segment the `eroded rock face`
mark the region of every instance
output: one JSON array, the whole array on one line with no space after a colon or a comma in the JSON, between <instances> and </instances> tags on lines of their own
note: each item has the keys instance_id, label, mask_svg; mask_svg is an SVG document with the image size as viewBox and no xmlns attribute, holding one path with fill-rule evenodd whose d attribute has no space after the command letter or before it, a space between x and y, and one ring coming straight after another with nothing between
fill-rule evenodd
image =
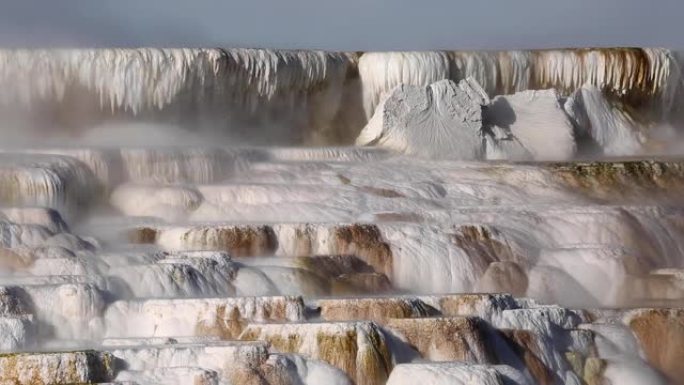
<instances>
[{"instance_id":1,"label":"eroded rock face","mask_svg":"<svg viewBox=\"0 0 684 385\"><path fill-rule=\"evenodd\" d=\"M352 381L344 372L321 361L307 359L297 355L277 354L271 354L267 360L257 368L249 367L245 367L234 370L229 379L234 383L243 384L294 385L298 384L309 385L313 385L323 383L328 383L334 385L353 385Z\"/></svg>"},{"instance_id":2,"label":"eroded rock face","mask_svg":"<svg viewBox=\"0 0 684 385\"><path fill-rule=\"evenodd\" d=\"M524 330L504 330L500 332L507 345L522 363L527 371L537 384L542 385L550 385L556 383L558 377L548 365L543 361L544 355L543 348L537 339L539 338L535 333ZM584 357L580 354L572 352L565 355L569 363L573 366L572 371L582 379L584 371ZM497 353L502 356L505 354ZM574 364L577 360L577 365Z\"/></svg>"},{"instance_id":3,"label":"eroded rock face","mask_svg":"<svg viewBox=\"0 0 684 385\"><path fill-rule=\"evenodd\" d=\"M490 101L478 83L471 77L457 83L447 80L436 81L425 88L416 86L400 85L389 93L378 106L375 113L357 139L356 145L372 145L390 149L401 153L436 159L547 160L567 160L575 156L576 148L573 124L563 108L558 92L552 89L539 91L523 91L515 94L498 96Z\"/></svg>"},{"instance_id":4,"label":"eroded rock face","mask_svg":"<svg viewBox=\"0 0 684 385\"><path fill-rule=\"evenodd\" d=\"M226 251L235 256L264 256L272 254L277 248L277 240L272 228L268 226L223 226L219 227L209 226L210 227L174 228L166 229L157 236L157 244L168 250L211 250Z\"/></svg>"},{"instance_id":5,"label":"eroded rock face","mask_svg":"<svg viewBox=\"0 0 684 385\"><path fill-rule=\"evenodd\" d=\"M680 302L684 291L684 210L680 209L684 164L679 158L565 161L574 156L658 152L654 116L667 111L681 81L670 51L645 49L516 51L512 52L335 53L259 50L123 50L0 51L0 119L10 128L8 102L30 108L29 121L50 126L34 127L41 146L11 146L14 130L3 130L0 164L0 384L89 383L290 385L483 384L662 385L679 381ZM63 118L40 120L42 113L67 115L71 105L106 113L112 122L104 125L84 123L59 130ZM243 140L250 137L273 144L349 143L358 135L360 147L246 147ZM207 111L213 116L187 129L157 122L162 117L183 122ZM370 122L358 118L361 94ZM120 121L141 114L147 123ZM208 127L219 128L210 138L202 135ZM373 108L389 90L380 109ZM649 117L644 108L658 106Z\"/></svg>"},{"instance_id":6,"label":"eroded rock face","mask_svg":"<svg viewBox=\"0 0 684 385\"><path fill-rule=\"evenodd\" d=\"M341 226L336 229L334 233L334 238L337 244L336 251L341 254L346 254L357 255L377 271L391 277L392 275L392 253L389 245L384 241L381 233L377 226L369 225L351 225L349 226Z\"/></svg>"},{"instance_id":7,"label":"eroded rock face","mask_svg":"<svg viewBox=\"0 0 684 385\"><path fill-rule=\"evenodd\" d=\"M555 89L537 91L524 91L511 95L504 95L495 97L486 109L485 120L491 127L491 134L486 136L487 144L487 159L536 160L567 160L573 158L576 150L576 145L571 121L567 117L559 100L559 94Z\"/></svg>"},{"instance_id":8,"label":"eroded rock face","mask_svg":"<svg viewBox=\"0 0 684 385\"><path fill-rule=\"evenodd\" d=\"M386 327L398 333L406 339L410 345L416 348L423 357L431 361L460 361L472 363L485 363L493 361L493 355L490 350L485 323L478 318L462 317L451 317L447 318L440 317L436 318L396 319L389 320L385 323Z\"/></svg>"},{"instance_id":9,"label":"eroded rock face","mask_svg":"<svg viewBox=\"0 0 684 385\"><path fill-rule=\"evenodd\" d=\"M80 383L107 382L114 378L114 359L111 354L92 351L82 351L84 352L29 354L18 353L0 354L0 380L11 383L28 384Z\"/></svg>"},{"instance_id":10,"label":"eroded rock face","mask_svg":"<svg viewBox=\"0 0 684 385\"><path fill-rule=\"evenodd\" d=\"M370 320L378 322L384 325L389 319L398 318L416 318L425 317L438 314L438 311L417 298L405 297L375 297L373 298L322 299L316 302L317 307L320 308L320 314L321 318L327 321L342 321L346 320L351 321L358 319Z\"/></svg>"},{"instance_id":11,"label":"eroded rock face","mask_svg":"<svg viewBox=\"0 0 684 385\"><path fill-rule=\"evenodd\" d=\"M649 362L664 373L673 383L680 383L684 375L684 370L680 364L684 353L684 348L680 342L684 337L684 310L678 309L645 309L633 311L627 314L625 321L629 326L636 336Z\"/></svg>"},{"instance_id":12,"label":"eroded rock face","mask_svg":"<svg viewBox=\"0 0 684 385\"><path fill-rule=\"evenodd\" d=\"M506 292L515 295L524 295L528 288L528 278L526 273L517 263L510 261L505 261L501 262L495 262L491 263L476 285L476 290L482 292Z\"/></svg>"},{"instance_id":13,"label":"eroded rock face","mask_svg":"<svg viewBox=\"0 0 684 385\"><path fill-rule=\"evenodd\" d=\"M552 172L559 176L561 180L569 186L587 194L591 197L606 202L610 199L620 198L629 201L631 196L637 196L642 195L637 191L649 191L649 195L665 201L679 201L678 197L673 197L672 192L678 190L684 170L681 164L664 159L645 159L641 160L599 161L581 161L569 164L551 164Z\"/></svg>"},{"instance_id":14,"label":"eroded rock face","mask_svg":"<svg viewBox=\"0 0 684 385\"><path fill-rule=\"evenodd\" d=\"M602 88L628 103L639 105L650 100L656 104L663 102L662 108L669 109L680 78L678 57L672 51L657 49L628 48L610 49L601 48L591 49L581 49L494 51L465 51L373 52L364 53L359 59L359 70L363 85L363 100L366 113L369 118L384 95L400 84L424 86L442 79L458 80L472 76L490 96L509 94L526 90L540 90L554 88L567 95L587 84ZM657 100L650 99L658 94Z\"/></svg>"},{"instance_id":15,"label":"eroded rock face","mask_svg":"<svg viewBox=\"0 0 684 385\"><path fill-rule=\"evenodd\" d=\"M319 323L275 325L262 325L250 324L239 337L243 340L266 340L278 351L289 352L301 354L325 361L347 373L357 384L369 385L384 384L393 366L392 354L389 348L385 332L372 322L351 322L347 323Z\"/></svg>"},{"instance_id":16,"label":"eroded rock face","mask_svg":"<svg viewBox=\"0 0 684 385\"><path fill-rule=\"evenodd\" d=\"M252 150L249 159L259 159L243 174L225 173L201 156L184 164L183 155L151 156L162 178L154 179L153 165L134 176L105 177L104 158L86 164L98 172L97 183L114 183L106 188L119 209L95 223L75 222L53 207L4 207L0 211L0 349L10 352L41 349L78 351L93 346L116 357L111 380L172 383L317 384L386 383L399 363L463 360L493 370L489 380L508 384L619 383L628 376L662 382L649 364L673 378L678 374L673 360L659 354L665 351L676 357L676 348L659 349L654 358L650 340L639 335L655 331L675 341L679 323L650 315L646 321L624 321L638 337L630 346L624 334L608 332L602 325L617 325L621 314L595 310L590 312L540 304L523 296L582 307L678 300L682 292L679 251L684 249L684 213L674 205L683 169L678 160L524 164L475 164L381 155L376 149ZM459 371L446 376L452 382L477 372ZM196 181L186 170L204 168ZM257 221L262 210L269 210L268 221ZM664 196L674 204L665 208L659 201ZM51 171L52 162L34 165ZM633 353L643 349L646 360ZM242 346L229 340L244 339Z\"/></svg>"},{"instance_id":17,"label":"eroded rock face","mask_svg":"<svg viewBox=\"0 0 684 385\"><path fill-rule=\"evenodd\" d=\"M390 92L377 108L373 116L356 140L356 145L374 145L404 153L432 158L453 159L482 159L482 139L480 133L482 129L482 107L489 104L489 98L479 85L473 79L465 79L457 84L449 80L444 80L433 83L426 87L401 85Z\"/></svg>"}]
</instances>

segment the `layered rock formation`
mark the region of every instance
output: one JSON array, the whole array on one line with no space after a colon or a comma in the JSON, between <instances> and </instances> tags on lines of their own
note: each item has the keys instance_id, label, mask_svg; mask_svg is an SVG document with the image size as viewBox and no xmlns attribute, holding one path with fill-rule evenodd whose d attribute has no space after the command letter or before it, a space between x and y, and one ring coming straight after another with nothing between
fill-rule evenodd
<instances>
[{"instance_id":1,"label":"layered rock formation","mask_svg":"<svg viewBox=\"0 0 684 385\"><path fill-rule=\"evenodd\" d=\"M595 108L647 122L636 126L642 135L650 124L664 123L667 117L678 116L676 101L681 94L681 74L677 55L671 50L629 48L483 52L451 51L427 52L382 52L352 53L255 49L120 49L0 50L0 107L10 132L5 133L6 142L31 143L33 133L60 143L71 142L75 136L91 142L93 138L140 143L146 141L173 143L169 136L188 142L198 142L196 131L209 135L202 143L210 143L217 137L230 142L269 144L350 144L386 95L399 85L426 87L437 81L474 79L490 97L532 90L555 89L565 98L584 86L592 87L619 103L601 107L601 102L592 102ZM150 124L139 124L132 130L115 123L139 118L188 128L191 133L169 128L166 135ZM141 130L147 134L131 141Z\"/></svg>"},{"instance_id":2,"label":"layered rock formation","mask_svg":"<svg viewBox=\"0 0 684 385\"><path fill-rule=\"evenodd\" d=\"M369 53L357 55L256 50L141 50L5 51L0 54L0 83L13 83L2 90L2 105L31 105L39 116L50 102L67 110L77 88L114 117L160 118L176 107L219 109L237 121L280 122L307 138L339 134L352 111L354 83L372 105L381 92L391 91L363 132L360 143L385 147L251 147L200 135L202 126L188 136L167 125L83 126L72 143L33 143L3 149L0 155L0 384L76 384L80 383L305 385L490 384L677 384L681 382L682 299L684 295L684 211L681 207L684 163L679 157L639 159L653 147L655 135L641 135L652 123L638 106L658 105L658 113L668 109L677 75L667 50L590 50L494 53ZM635 156L621 159L570 160L588 154ZM114 141L107 134L120 129L127 141ZM588 142L599 151L586 152Z\"/></svg>"}]
</instances>

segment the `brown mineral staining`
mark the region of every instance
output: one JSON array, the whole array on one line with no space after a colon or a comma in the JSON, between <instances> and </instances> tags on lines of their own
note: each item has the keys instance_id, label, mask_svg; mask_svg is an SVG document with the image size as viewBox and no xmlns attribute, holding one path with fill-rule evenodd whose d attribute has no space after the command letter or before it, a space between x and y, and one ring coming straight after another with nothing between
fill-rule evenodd
<instances>
[{"instance_id":1,"label":"brown mineral staining","mask_svg":"<svg viewBox=\"0 0 684 385\"><path fill-rule=\"evenodd\" d=\"M312 273L329 283L329 294L336 295L374 293L388 292L392 289L391 284L388 278L383 274L376 273L371 266L362 260L355 256L349 255L334 255L330 256L322 256L296 257L296 265L307 271Z\"/></svg>"},{"instance_id":2,"label":"brown mineral staining","mask_svg":"<svg viewBox=\"0 0 684 385\"><path fill-rule=\"evenodd\" d=\"M33 264L34 260L32 253L18 252L9 248L0 248L0 269L9 269L13 270L18 269L24 269L29 267Z\"/></svg>"},{"instance_id":3,"label":"brown mineral staining","mask_svg":"<svg viewBox=\"0 0 684 385\"><path fill-rule=\"evenodd\" d=\"M423 357L432 361L463 361L473 363L485 363L494 362L494 357L488 343L484 321L476 317L440 317L436 318L392 319L387 321L386 326L404 337Z\"/></svg>"},{"instance_id":4,"label":"brown mineral staining","mask_svg":"<svg viewBox=\"0 0 684 385\"><path fill-rule=\"evenodd\" d=\"M370 297L365 298L333 299L325 299L317 301L321 311L321 318L328 321L363 320L375 321L384 325L389 318L410 318L423 317L437 315L437 311L418 299L405 298L399 297Z\"/></svg>"},{"instance_id":5,"label":"brown mineral staining","mask_svg":"<svg viewBox=\"0 0 684 385\"><path fill-rule=\"evenodd\" d=\"M357 257L353 255L315 255L317 256L299 257L295 258L297 266L315 272L325 278L333 278L338 277L344 274L367 273L374 272L373 267Z\"/></svg>"},{"instance_id":6,"label":"brown mineral staining","mask_svg":"<svg viewBox=\"0 0 684 385\"><path fill-rule=\"evenodd\" d=\"M509 260L514 261L519 259L514 252L510 245L500 240L498 231L488 226L476 225L464 225L457 228L452 236L453 243L471 255L473 261L479 261L483 266L483 271L490 263L502 260Z\"/></svg>"},{"instance_id":7,"label":"brown mineral staining","mask_svg":"<svg viewBox=\"0 0 684 385\"><path fill-rule=\"evenodd\" d=\"M338 227L335 232L336 250L338 254L349 254L357 256L373 267L375 271L387 275L391 280L392 274L392 253L389 244L384 241L381 232L377 226L368 224L353 224L355 225L342 226Z\"/></svg>"},{"instance_id":8,"label":"brown mineral staining","mask_svg":"<svg viewBox=\"0 0 684 385\"><path fill-rule=\"evenodd\" d=\"M229 307L225 305L219 305L216 310L216 316L212 324L203 323L199 323L196 327L195 333L200 336L216 336L225 340L230 340L234 339L241 334L247 324L247 322L240 313L238 308L234 307Z\"/></svg>"},{"instance_id":9,"label":"brown mineral staining","mask_svg":"<svg viewBox=\"0 0 684 385\"><path fill-rule=\"evenodd\" d=\"M308 226L303 227L295 229L295 240L296 244L295 249L295 256L308 256L312 254L314 249L312 234L313 230Z\"/></svg>"},{"instance_id":10,"label":"brown mineral staining","mask_svg":"<svg viewBox=\"0 0 684 385\"><path fill-rule=\"evenodd\" d=\"M636 336L650 364L664 373L674 383L679 384L684 376L684 342L684 309L649 309L635 311L630 317L628 324Z\"/></svg>"},{"instance_id":11,"label":"brown mineral staining","mask_svg":"<svg viewBox=\"0 0 684 385\"><path fill-rule=\"evenodd\" d=\"M373 273L354 273L352 274L344 274L336 277L331 286L331 295L366 294L378 294L387 293L393 290L391 283L385 274Z\"/></svg>"},{"instance_id":12,"label":"brown mineral staining","mask_svg":"<svg viewBox=\"0 0 684 385\"><path fill-rule=\"evenodd\" d=\"M570 352L565 352L565 358L572 370L578 377L582 378L584 371L585 357L581 353L572 351ZM528 366L530 365L525 365Z\"/></svg>"},{"instance_id":13,"label":"brown mineral staining","mask_svg":"<svg viewBox=\"0 0 684 385\"><path fill-rule=\"evenodd\" d=\"M278 243L276 235L271 226L221 226L219 227L208 227L191 229L184 234L183 240L187 246L209 250L217 250L229 252L232 256L239 257L246 257L272 255L277 248Z\"/></svg>"},{"instance_id":14,"label":"brown mineral staining","mask_svg":"<svg viewBox=\"0 0 684 385\"><path fill-rule=\"evenodd\" d=\"M154 244L158 238L159 232L158 230L153 228L147 227L140 227L130 230L128 233L128 239L130 243L139 244Z\"/></svg>"},{"instance_id":15,"label":"brown mineral staining","mask_svg":"<svg viewBox=\"0 0 684 385\"><path fill-rule=\"evenodd\" d=\"M380 329L376 324L369 322L352 322L348 323L325 323L265 325L252 324L247 327L240 337L241 340L259 340L268 341L274 351L301 354L324 361L343 371L353 379L357 385L381 385L385 383L392 367L391 355Z\"/></svg>"},{"instance_id":16,"label":"brown mineral staining","mask_svg":"<svg viewBox=\"0 0 684 385\"><path fill-rule=\"evenodd\" d=\"M590 357L586 359L584 366L584 372L583 379L587 385L608 385L611 383L606 379L604 377L604 373L607 365L606 361L600 358L596 357Z\"/></svg>"},{"instance_id":17,"label":"brown mineral staining","mask_svg":"<svg viewBox=\"0 0 684 385\"><path fill-rule=\"evenodd\" d=\"M391 212L386 212L382 213L378 213L374 214L374 221L379 222L414 222L412 223L421 222L424 220L421 216L415 213Z\"/></svg>"},{"instance_id":18,"label":"brown mineral staining","mask_svg":"<svg viewBox=\"0 0 684 385\"><path fill-rule=\"evenodd\" d=\"M394 190L382 188L378 188L370 186L362 186L357 189L363 192L381 197L388 198L404 198L406 196Z\"/></svg>"},{"instance_id":19,"label":"brown mineral staining","mask_svg":"<svg viewBox=\"0 0 684 385\"><path fill-rule=\"evenodd\" d=\"M476 285L476 291L481 292L499 293L503 292L518 296L524 296L527 290L528 282L527 274L517 263L509 261L495 262L491 263Z\"/></svg>"},{"instance_id":20,"label":"brown mineral staining","mask_svg":"<svg viewBox=\"0 0 684 385\"><path fill-rule=\"evenodd\" d=\"M300 290L298 293L305 296L326 296L331 294L334 282L315 273L304 269L292 269L290 272L293 280L297 283Z\"/></svg>"},{"instance_id":21,"label":"brown mineral staining","mask_svg":"<svg viewBox=\"0 0 684 385\"><path fill-rule=\"evenodd\" d=\"M258 368L246 367L239 367L232 370L227 374L231 384L252 385L271 385L269 381L263 378L263 374Z\"/></svg>"},{"instance_id":22,"label":"brown mineral staining","mask_svg":"<svg viewBox=\"0 0 684 385\"><path fill-rule=\"evenodd\" d=\"M621 96L626 102L638 106L658 92L662 92L657 85L657 78L651 75L656 69L646 52L639 48L584 48L580 49L572 49L576 62L575 67L583 77L575 77L578 83L569 83L555 72L547 67L548 63L554 63L549 57L561 53L566 53L571 50L541 50L532 51L533 58L530 70L530 89L541 89L556 88L566 94L571 93L583 83L587 83L604 88L606 92ZM602 80L608 84L600 83L602 77L590 76L590 68L600 61L606 63L605 73L601 74L609 81ZM629 71L624 69L629 66ZM630 90L626 93L621 91Z\"/></svg>"},{"instance_id":23,"label":"brown mineral staining","mask_svg":"<svg viewBox=\"0 0 684 385\"><path fill-rule=\"evenodd\" d=\"M280 352L306 354L304 343L304 339L314 339L317 353L314 358L325 361L352 376L356 374L356 358L358 349L357 342L357 332L353 325L342 330L326 330L313 325L298 324L291 327L283 327L271 328L267 326L250 325L240 337L241 340L266 340L274 350Z\"/></svg>"},{"instance_id":24,"label":"brown mineral staining","mask_svg":"<svg viewBox=\"0 0 684 385\"><path fill-rule=\"evenodd\" d=\"M357 375L357 356L359 348L357 341L357 331L355 330L348 330L343 333L329 333L322 331L317 333L316 338L316 342L319 352L319 359L325 361L351 375Z\"/></svg>"},{"instance_id":25,"label":"brown mineral staining","mask_svg":"<svg viewBox=\"0 0 684 385\"><path fill-rule=\"evenodd\" d=\"M500 334L512 349L517 356L521 359L537 384L542 385L551 385L556 383L553 371L545 365L539 357L540 355L539 346L536 335L532 332L521 330L501 330ZM581 377L583 372L579 371L577 374ZM573 369L576 367L572 365Z\"/></svg>"},{"instance_id":26,"label":"brown mineral staining","mask_svg":"<svg viewBox=\"0 0 684 385\"><path fill-rule=\"evenodd\" d=\"M274 359L276 360L270 360L260 366L259 370L260 378L263 378L265 385L296 385L302 383L297 373L293 373L292 368L283 364L283 360ZM242 385L242 382L233 382L233 383Z\"/></svg>"},{"instance_id":27,"label":"brown mineral staining","mask_svg":"<svg viewBox=\"0 0 684 385\"><path fill-rule=\"evenodd\" d=\"M564 184L581 191L595 199L614 202L615 198L627 199L628 194L633 195L634 192L648 192L650 197L654 194L660 198L680 199L678 195L672 189L677 186L681 186L684 176L684 163L680 161L668 160L641 159L639 160L607 161L599 161L564 163L551 163L547 165L560 180Z\"/></svg>"},{"instance_id":28,"label":"brown mineral staining","mask_svg":"<svg viewBox=\"0 0 684 385\"><path fill-rule=\"evenodd\" d=\"M30 385L84 383L95 383L112 381L115 375L114 359L109 353L86 350L78 352L34 353L22 353L0 354L0 383L23 385Z\"/></svg>"},{"instance_id":29,"label":"brown mineral staining","mask_svg":"<svg viewBox=\"0 0 684 385\"><path fill-rule=\"evenodd\" d=\"M259 314L259 319L268 322L285 322L291 320L291 315L288 315L288 307L299 308L300 315L297 317L303 317L304 307L303 299L300 297L275 297L258 299L246 297L241 298L230 298L223 300L217 300L214 319L199 321L195 329L195 334L199 336L216 336L225 340L233 340L238 338L245 329L249 322L254 320L254 314ZM240 309L249 313L250 314L243 314ZM245 340L251 340L251 338L241 338Z\"/></svg>"},{"instance_id":30,"label":"brown mineral staining","mask_svg":"<svg viewBox=\"0 0 684 385\"><path fill-rule=\"evenodd\" d=\"M20 176L12 172L2 172L0 175L0 204L9 206L13 205L20 204L22 199L22 186L20 182Z\"/></svg>"},{"instance_id":31,"label":"brown mineral staining","mask_svg":"<svg viewBox=\"0 0 684 385\"><path fill-rule=\"evenodd\" d=\"M338 179L339 179L342 184L347 185L351 184L351 180L343 175L341 174L337 174Z\"/></svg>"},{"instance_id":32,"label":"brown mineral staining","mask_svg":"<svg viewBox=\"0 0 684 385\"><path fill-rule=\"evenodd\" d=\"M440 295L438 298L439 311L446 316L459 316L476 315L480 316L481 309L498 310L508 309L513 297L507 294L450 294L448 295Z\"/></svg>"},{"instance_id":33,"label":"brown mineral staining","mask_svg":"<svg viewBox=\"0 0 684 385\"><path fill-rule=\"evenodd\" d=\"M380 385L385 384L393 368L392 358L391 353L379 328L374 324L369 324L364 330L364 335L366 339L364 347L360 349L357 355L357 360L356 383L359 385Z\"/></svg>"},{"instance_id":34,"label":"brown mineral staining","mask_svg":"<svg viewBox=\"0 0 684 385\"><path fill-rule=\"evenodd\" d=\"M591 385L609 385L612 383L607 379L605 377L605 372L607 365L606 359L594 356L597 352L592 352L588 357L579 352L574 351L570 351L565 353L565 358L575 374L583 380L582 384Z\"/></svg>"},{"instance_id":35,"label":"brown mineral staining","mask_svg":"<svg viewBox=\"0 0 684 385\"><path fill-rule=\"evenodd\" d=\"M298 379L294 377L291 369L283 366L280 361L276 359L267 361L256 367L250 366L240 366L230 371L228 376L231 380L230 384L251 385L295 385L301 383Z\"/></svg>"},{"instance_id":36,"label":"brown mineral staining","mask_svg":"<svg viewBox=\"0 0 684 385\"><path fill-rule=\"evenodd\" d=\"M627 276L623 281L618 292L617 303L623 306L648 306L656 298L660 300L680 300L684 295L684 291L681 287L681 280L675 276L671 276L664 274L650 274L642 276Z\"/></svg>"}]
</instances>

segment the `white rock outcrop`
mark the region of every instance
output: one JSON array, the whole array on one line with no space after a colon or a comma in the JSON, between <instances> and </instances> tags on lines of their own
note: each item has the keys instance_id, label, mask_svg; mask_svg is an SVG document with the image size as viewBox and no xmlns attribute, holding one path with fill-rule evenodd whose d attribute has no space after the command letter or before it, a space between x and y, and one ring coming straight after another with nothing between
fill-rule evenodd
<instances>
[{"instance_id":1,"label":"white rock outcrop","mask_svg":"<svg viewBox=\"0 0 684 385\"><path fill-rule=\"evenodd\" d=\"M482 107L490 103L488 96L474 80L466 79L457 84L448 80L438 81L426 87L401 85L390 92L377 108L373 116L356 139L356 145L373 145L394 150L401 153L432 158L455 159L478 159L483 157L481 132L482 126Z\"/></svg>"},{"instance_id":2,"label":"white rock outcrop","mask_svg":"<svg viewBox=\"0 0 684 385\"><path fill-rule=\"evenodd\" d=\"M491 135L486 136L487 159L534 160L569 160L575 155L576 147L572 124L566 115L562 105L559 101L559 95L554 89L538 91L524 91L511 95L504 95L495 97L485 113L487 122L493 126Z\"/></svg>"},{"instance_id":3,"label":"white rock outcrop","mask_svg":"<svg viewBox=\"0 0 684 385\"><path fill-rule=\"evenodd\" d=\"M359 71L362 81L364 97L364 108L369 119L384 95L400 84L423 86L442 79L450 79L456 82L469 77L474 78L490 96L514 93L527 90L555 88L567 95L587 84L621 95L644 95L652 97L666 110L670 109L681 77L679 65L672 51L665 49L600 49L580 49L492 52L488 51L390 52L372 52L363 54L359 59Z\"/></svg>"}]
</instances>

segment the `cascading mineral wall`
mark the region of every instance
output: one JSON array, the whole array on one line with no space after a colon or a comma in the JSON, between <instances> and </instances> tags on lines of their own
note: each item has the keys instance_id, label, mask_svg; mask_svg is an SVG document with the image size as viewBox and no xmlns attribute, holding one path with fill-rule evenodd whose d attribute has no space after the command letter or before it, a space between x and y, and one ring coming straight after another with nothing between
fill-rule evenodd
<instances>
[{"instance_id":1,"label":"cascading mineral wall","mask_svg":"<svg viewBox=\"0 0 684 385\"><path fill-rule=\"evenodd\" d=\"M4 116L17 113L16 106L23 106L17 119L23 121L29 116L32 125L44 125L40 129L62 128L70 130L115 118L133 118L176 123L196 130L203 129L217 131L235 138L270 143L351 143L373 112L384 94L400 84L425 86L442 79L461 80L472 76L492 97L532 89L554 88L566 97L583 85L591 85L635 108L647 107L660 117L670 111L681 84L679 65L674 53L666 49L640 49L634 48L480 52L457 51L348 53L315 51L291 51L260 49L170 49L137 48L133 49L82 49L0 50L0 103Z\"/></svg>"},{"instance_id":2,"label":"cascading mineral wall","mask_svg":"<svg viewBox=\"0 0 684 385\"><path fill-rule=\"evenodd\" d=\"M129 49L0 50L0 102L4 105L22 105L32 109L48 102L51 117L80 113L85 109L96 109L105 117L118 114L160 117L192 115L194 119L191 123L219 124L223 127L230 122L252 125L289 124L315 127L321 129L330 124L340 109L340 103L344 94L343 87L349 71L355 68L355 56L351 54L314 51L281 51L254 49L172 49L141 48Z\"/></svg>"},{"instance_id":3,"label":"cascading mineral wall","mask_svg":"<svg viewBox=\"0 0 684 385\"><path fill-rule=\"evenodd\" d=\"M472 52L465 51L364 53L359 60L359 72L363 86L363 102L367 116L371 116L382 95L400 84L423 86L442 79L461 80L471 76L492 96L515 93L519 91L554 88L568 95L583 85L592 85L637 104L650 101L667 112L671 107L675 93L680 85L680 69L673 53L665 49L616 48L612 49L573 49L526 51Z\"/></svg>"}]
</instances>

